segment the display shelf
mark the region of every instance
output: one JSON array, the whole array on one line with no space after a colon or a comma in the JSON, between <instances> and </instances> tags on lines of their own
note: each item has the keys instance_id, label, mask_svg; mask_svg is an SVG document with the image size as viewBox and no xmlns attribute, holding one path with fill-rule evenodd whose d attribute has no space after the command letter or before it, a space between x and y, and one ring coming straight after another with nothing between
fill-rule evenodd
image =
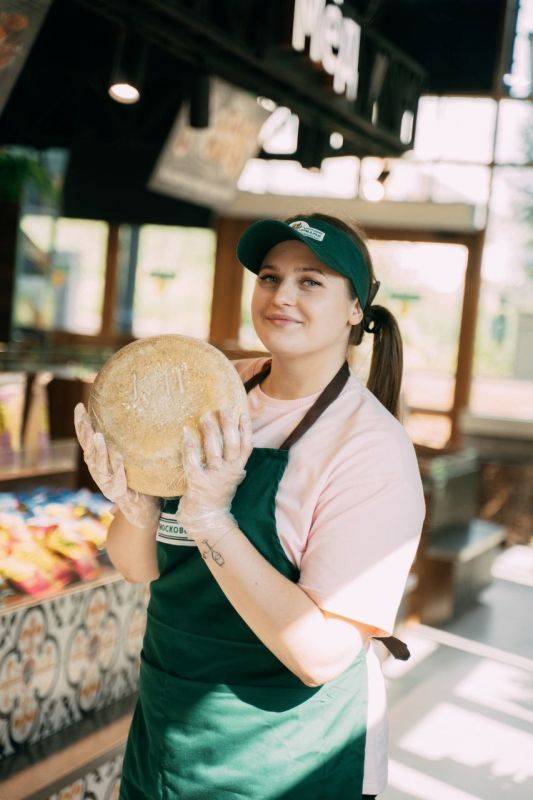
<instances>
[{"instance_id":1,"label":"display shelf","mask_svg":"<svg viewBox=\"0 0 533 800\"><path fill-rule=\"evenodd\" d=\"M113 567L105 565L101 565L99 574L95 579L85 581L79 580L58 589L51 589L38 595L29 595L18 592L7 596L0 600L0 617L18 610L39 605L44 602L86 591L122 580L122 575Z\"/></svg>"},{"instance_id":2,"label":"display shelf","mask_svg":"<svg viewBox=\"0 0 533 800\"><path fill-rule=\"evenodd\" d=\"M74 473L78 470L79 452L79 444L75 438L52 441L45 449L22 449L18 452L12 454L0 453L0 492L2 489L2 483L19 479L57 474Z\"/></svg>"},{"instance_id":3,"label":"display shelf","mask_svg":"<svg viewBox=\"0 0 533 800\"><path fill-rule=\"evenodd\" d=\"M0 343L0 371L51 371L55 374L62 374L68 377L77 378L84 378L99 370L105 361L114 353L117 348L112 347L81 345L77 346L69 345L43 345L36 347L29 347L12 343L6 344Z\"/></svg>"}]
</instances>

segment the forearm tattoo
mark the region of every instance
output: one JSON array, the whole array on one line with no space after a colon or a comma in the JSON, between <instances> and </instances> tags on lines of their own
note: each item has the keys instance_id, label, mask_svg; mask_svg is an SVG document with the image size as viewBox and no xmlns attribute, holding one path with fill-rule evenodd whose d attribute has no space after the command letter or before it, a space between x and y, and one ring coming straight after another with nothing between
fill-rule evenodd
<instances>
[{"instance_id":1,"label":"forearm tattoo","mask_svg":"<svg viewBox=\"0 0 533 800\"><path fill-rule=\"evenodd\" d=\"M203 539L200 544L205 545L205 549L201 549L201 554L204 560L207 560L209 555L209 550L211 553L211 557L219 566L223 566L225 562L223 555L218 551L214 549L217 544L229 533L235 530L235 527L230 527L212 546L207 539Z\"/></svg>"},{"instance_id":2,"label":"forearm tattoo","mask_svg":"<svg viewBox=\"0 0 533 800\"><path fill-rule=\"evenodd\" d=\"M201 544L206 546L207 549L201 550L201 554L204 560L208 560L208 551L210 551L212 558L219 566L223 566L225 564L225 560L220 552L215 550L209 543L207 539L202 539Z\"/></svg>"}]
</instances>

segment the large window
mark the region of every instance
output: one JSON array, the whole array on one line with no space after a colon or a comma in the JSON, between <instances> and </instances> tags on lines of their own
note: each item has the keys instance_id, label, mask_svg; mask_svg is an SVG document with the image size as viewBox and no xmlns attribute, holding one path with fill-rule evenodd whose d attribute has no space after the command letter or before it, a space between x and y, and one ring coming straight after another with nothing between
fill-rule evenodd
<instances>
[{"instance_id":1,"label":"large window","mask_svg":"<svg viewBox=\"0 0 533 800\"><path fill-rule=\"evenodd\" d=\"M106 223L100 221L60 218L45 214L25 214L21 220L19 236L18 263L13 323L14 327L47 331L54 329L94 336L100 331L104 290L108 227Z\"/></svg>"},{"instance_id":2,"label":"large window","mask_svg":"<svg viewBox=\"0 0 533 800\"><path fill-rule=\"evenodd\" d=\"M345 163L345 174L335 185L331 160L324 161L322 171L308 174L316 195L335 191L337 197L357 196L377 204L382 200L402 202L466 203L474 208L473 218L478 226L486 225L470 402L470 411L478 415L533 420L533 193L533 106L529 100L511 99L497 101L487 98L423 97L420 103L415 148L400 159L365 158ZM447 414L452 406L467 253L460 245L413 242L372 241L371 246L382 287L378 300L389 306L398 318L405 343L404 393L409 407ZM250 168L245 176L248 190L298 194L303 186L299 169L287 164L263 162ZM249 310L255 276L246 274L244 280L240 342L244 348L263 349L253 330ZM364 375L370 358L363 345L356 354L358 367ZM437 421L428 417L428 434Z\"/></svg>"},{"instance_id":3,"label":"large window","mask_svg":"<svg viewBox=\"0 0 533 800\"><path fill-rule=\"evenodd\" d=\"M55 297L55 311L54 328L80 334L96 335L100 332L104 292L108 229L106 222L91 220L58 218L56 223L52 272Z\"/></svg>"},{"instance_id":4,"label":"large window","mask_svg":"<svg viewBox=\"0 0 533 800\"><path fill-rule=\"evenodd\" d=\"M478 318L473 382L471 396L471 411L476 414L533 420L533 168L497 167L494 172L487 236L483 257L482 285Z\"/></svg>"},{"instance_id":5,"label":"large window","mask_svg":"<svg viewBox=\"0 0 533 800\"><path fill-rule=\"evenodd\" d=\"M209 229L146 225L141 228L137 260L133 309L133 335L139 337L169 333L177 333L207 339L209 335L215 252L215 233Z\"/></svg>"},{"instance_id":6,"label":"large window","mask_svg":"<svg viewBox=\"0 0 533 800\"><path fill-rule=\"evenodd\" d=\"M468 252L466 247L458 244L421 242L371 240L369 244L377 277L382 282L375 303L384 305L391 310L398 322L402 334L404 349L404 367L403 388L405 400L409 407L449 412L452 408L463 292Z\"/></svg>"},{"instance_id":7,"label":"large window","mask_svg":"<svg viewBox=\"0 0 533 800\"><path fill-rule=\"evenodd\" d=\"M25 214L21 217L18 244L16 276L12 327L44 331L50 330L53 326L54 318L54 301L52 284L50 279L51 267L51 258L54 234L54 217L47 214Z\"/></svg>"}]
</instances>

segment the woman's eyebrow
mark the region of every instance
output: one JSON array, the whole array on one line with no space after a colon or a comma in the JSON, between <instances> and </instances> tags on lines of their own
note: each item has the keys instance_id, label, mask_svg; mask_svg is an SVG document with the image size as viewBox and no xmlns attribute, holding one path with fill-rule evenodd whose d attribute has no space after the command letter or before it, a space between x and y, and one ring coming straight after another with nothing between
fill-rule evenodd
<instances>
[{"instance_id":1,"label":"woman's eyebrow","mask_svg":"<svg viewBox=\"0 0 533 800\"><path fill-rule=\"evenodd\" d=\"M318 268L301 266L303 267L296 267L294 271L299 272L316 272L326 277L327 277L325 272ZM274 271L278 271L278 266L265 264L260 267L260 270L265 269L270 269Z\"/></svg>"}]
</instances>

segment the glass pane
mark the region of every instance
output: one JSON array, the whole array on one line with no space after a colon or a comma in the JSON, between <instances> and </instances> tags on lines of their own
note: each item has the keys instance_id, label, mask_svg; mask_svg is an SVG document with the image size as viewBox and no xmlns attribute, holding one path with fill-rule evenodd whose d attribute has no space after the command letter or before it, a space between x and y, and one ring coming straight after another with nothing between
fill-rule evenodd
<instances>
[{"instance_id":1,"label":"glass pane","mask_svg":"<svg viewBox=\"0 0 533 800\"><path fill-rule=\"evenodd\" d=\"M468 253L467 248L461 245L445 243L370 240L369 245L373 257L375 271L381 285L375 302L389 308L398 321L404 344L404 368L403 391L407 407L448 411L452 408L464 282ZM368 369L370 349L362 364L357 348L354 356L363 371Z\"/></svg>"},{"instance_id":2,"label":"glass pane","mask_svg":"<svg viewBox=\"0 0 533 800\"><path fill-rule=\"evenodd\" d=\"M359 160L352 155L323 159L320 170L309 170L302 167L299 162L284 160L249 159L241 174L238 184L239 190L257 193L268 193L301 196L326 196L352 198L356 196Z\"/></svg>"},{"instance_id":3,"label":"glass pane","mask_svg":"<svg viewBox=\"0 0 533 800\"><path fill-rule=\"evenodd\" d=\"M415 139L413 153L414 157L420 160L430 160L438 158L440 154L440 148L438 136L438 120L439 98L431 96L422 96L419 101L417 113L417 117Z\"/></svg>"},{"instance_id":4,"label":"glass pane","mask_svg":"<svg viewBox=\"0 0 533 800\"><path fill-rule=\"evenodd\" d=\"M118 262L117 267L117 302L115 312L115 330L121 334L131 335L132 331L133 307L135 288L135 275L136 271L139 236L140 229L138 225L121 224L119 230Z\"/></svg>"},{"instance_id":5,"label":"glass pane","mask_svg":"<svg viewBox=\"0 0 533 800\"><path fill-rule=\"evenodd\" d=\"M481 165L470 165L428 162L422 163L406 159L384 159L372 157L362 159L361 171L360 195L363 199L376 202L383 199L395 201L413 201L456 202L473 203L483 205L487 203L489 190L490 169Z\"/></svg>"},{"instance_id":6,"label":"glass pane","mask_svg":"<svg viewBox=\"0 0 533 800\"><path fill-rule=\"evenodd\" d=\"M376 202L382 199L397 201L426 201L430 199L432 177L431 176L432 165L422 164L400 159L384 159L372 157L362 159L361 170L360 195L362 199ZM387 176L384 170L389 171Z\"/></svg>"},{"instance_id":7,"label":"glass pane","mask_svg":"<svg viewBox=\"0 0 533 800\"><path fill-rule=\"evenodd\" d=\"M483 280L477 324L474 370L471 398L471 410L474 414L533 420L533 294L533 238L531 234L533 217L533 168L496 168L494 172L492 196L482 270Z\"/></svg>"},{"instance_id":8,"label":"glass pane","mask_svg":"<svg viewBox=\"0 0 533 800\"><path fill-rule=\"evenodd\" d=\"M507 100L500 102L498 130L495 160L499 163L516 163L533 162L533 107L530 102Z\"/></svg>"},{"instance_id":9,"label":"glass pane","mask_svg":"<svg viewBox=\"0 0 533 800\"><path fill-rule=\"evenodd\" d=\"M404 426L413 442L430 447L439 449L444 447L448 443L451 433L451 417L442 415L417 413L413 413L408 415L406 420L403 421Z\"/></svg>"},{"instance_id":10,"label":"glass pane","mask_svg":"<svg viewBox=\"0 0 533 800\"><path fill-rule=\"evenodd\" d=\"M422 97L419 104L414 152L416 159L422 160L441 159L453 161L464 161L478 163L489 163L492 159L492 147L496 110L496 104L493 100L484 98L430 97Z\"/></svg>"},{"instance_id":11,"label":"glass pane","mask_svg":"<svg viewBox=\"0 0 533 800\"><path fill-rule=\"evenodd\" d=\"M216 235L212 229L146 225L141 228L138 255L134 301L133 324L133 335L139 337L169 333L177 333L208 340L209 334L214 271Z\"/></svg>"},{"instance_id":12,"label":"glass pane","mask_svg":"<svg viewBox=\"0 0 533 800\"><path fill-rule=\"evenodd\" d=\"M21 217L17 253L17 263L14 300L14 307L12 323L14 328L21 327L43 331L52 329L54 321L54 292L51 277L51 255L54 233L54 217L50 215L34 214L25 214Z\"/></svg>"},{"instance_id":13,"label":"glass pane","mask_svg":"<svg viewBox=\"0 0 533 800\"><path fill-rule=\"evenodd\" d=\"M254 273L247 269L243 269L243 286L241 300L241 322L239 332L239 347L246 350L258 350L267 352L265 347L257 336L252 323L251 312L251 301L257 277Z\"/></svg>"},{"instance_id":14,"label":"glass pane","mask_svg":"<svg viewBox=\"0 0 533 800\"><path fill-rule=\"evenodd\" d=\"M432 164L433 180L432 184L431 199L436 202L460 202L484 205L488 202L490 175L490 168L478 165L466 165L442 163Z\"/></svg>"},{"instance_id":15,"label":"glass pane","mask_svg":"<svg viewBox=\"0 0 533 800\"><path fill-rule=\"evenodd\" d=\"M58 218L56 226L53 260L53 272L55 276L55 328L82 334L96 335L100 330L103 304L108 232L108 226L105 222L90 220Z\"/></svg>"},{"instance_id":16,"label":"glass pane","mask_svg":"<svg viewBox=\"0 0 533 800\"><path fill-rule=\"evenodd\" d=\"M504 76L504 82L509 89L509 93L512 97L523 98L531 97L532 91L532 76L533 72L531 60L532 54L530 35L533 30L533 0L520 0L514 44L512 69L510 74Z\"/></svg>"}]
</instances>

